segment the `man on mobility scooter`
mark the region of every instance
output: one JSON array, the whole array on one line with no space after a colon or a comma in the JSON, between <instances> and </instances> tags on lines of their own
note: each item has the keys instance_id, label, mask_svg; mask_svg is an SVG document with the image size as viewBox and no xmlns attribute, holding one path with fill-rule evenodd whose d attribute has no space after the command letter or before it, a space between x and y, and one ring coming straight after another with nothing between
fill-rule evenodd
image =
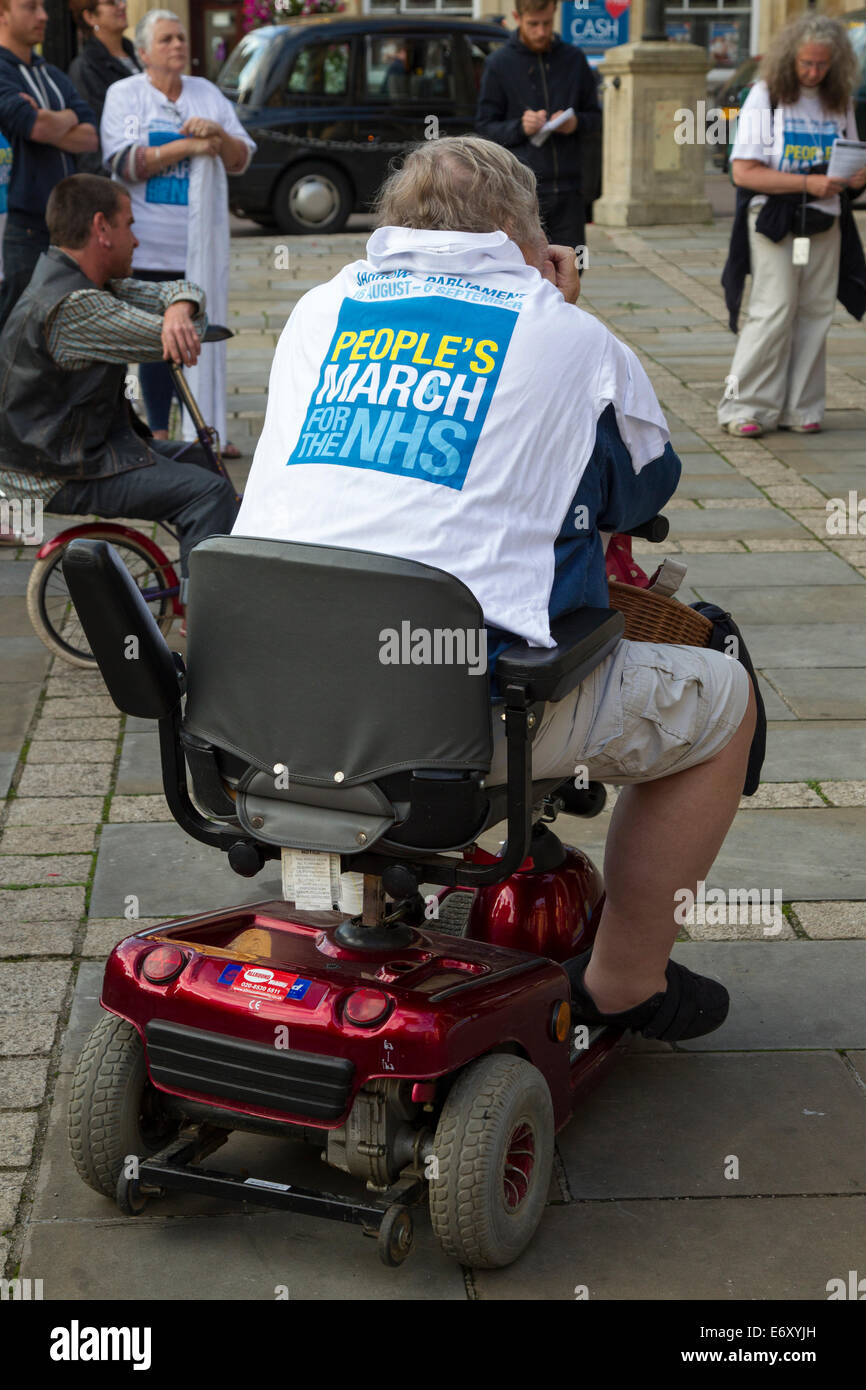
<instances>
[{"instance_id":1,"label":"man on mobility scooter","mask_svg":"<svg viewBox=\"0 0 866 1390\"><path fill-rule=\"evenodd\" d=\"M370 550L438 566L463 580L483 608L492 677L497 655L516 640L552 648L550 622L587 606L609 605L601 530L626 531L654 516L675 490L681 468L651 384L633 353L576 304L580 286L571 248L547 247L539 221L533 176L507 150L478 138L461 136L419 146L384 186L366 260L352 264L299 301L279 341L271 374L267 415L234 535ZM604 864L606 899L593 948L567 962L577 1023L613 1025L667 1041L701 1036L721 1026L730 1004L725 987L672 961L675 892L706 877L737 809L756 721L755 699L747 669L737 661L710 649L622 640L573 694L545 708L532 747L532 778L571 778L580 767L589 778L623 786L611 821ZM506 781L505 730L495 721L494 760L487 784Z\"/></svg>"},{"instance_id":2,"label":"man on mobility scooter","mask_svg":"<svg viewBox=\"0 0 866 1390\"><path fill-rule=\"evenodd\" d=\"M724 988L670 965L675 890L706 874L737 806L755 714L746 674L712 651L622 641L625 618L609 606L600 529L644 526L675 487L679 469L657 401L635 357L579 308L572 251L543 244L532 177L501 147L469 138L435 142L414 152L387 187L367 256L300 300L282 336L272 369L268 414L235 535L208 538L191 555L188 657L170 652L131 576L104 539L73 540L62 566L79 619L115 704L126 713L158 720L165 799L179 826L250 879L278 861L281 895L264 882L262 900L139 929L116 946L106 963L99 1019L76 1065L69 1115L70 1151L82 1180L131 1215L176 1189L356 1224L375 1236L385 1264L400 1264L412 1248L412 1207L425 1201L441 1248L469 1267L498 1268L519 1258L544 1215L557 1133L633 1031L668 1039L704 1034L724 1019ZM367 1185L353 1195L298 1183L285 1161L277 1177L201 1165L238 1130L316 1145L325 1164ZM607 842L607 901L592 861L549 831L576 768L624 786ZM480 834L506 819L506 840L496 856L479 847Z\"/></svg>"},{"instance_id":3,"label":"man on mobility scooter","mask_svg":"<svg viewBox=\"0 0 866 1390\"><path fill-rule=\"evenodd\" d=\"M63 179L52 191L45 211L51 242L0 335L0 490L16 496L43 500L49 513L111 517L134 516L172 523L179 533L183 597L190 549L205 537L229 531L238 509L231 483L207 468L200 446L154 440L130 407L125 392L127 362L168 358L188 366L197 361L206 324L203 291L187 280L154 285L129 278L136 241L129 198L119 185L96 175L80 174Z\"/></svg>"}]
</instances>

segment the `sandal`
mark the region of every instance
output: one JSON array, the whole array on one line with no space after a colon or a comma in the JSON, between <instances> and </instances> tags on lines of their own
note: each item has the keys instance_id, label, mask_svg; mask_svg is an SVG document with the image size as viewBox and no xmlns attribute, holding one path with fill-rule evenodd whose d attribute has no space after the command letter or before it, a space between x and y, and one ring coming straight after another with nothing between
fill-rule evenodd
<instances>
[{"instance_id":1,"label":"sandal","mask_svg":"<svg viewBox=\"0 0 866 1390\"><path fill-rule=\"evenodd\" d=\"M232 443L229 440L222 448L221 453L222 457L233 460L241 458L241 451Z\"/></svg>"},{"instance_id":2,"label":"sandal","mask_svg":"<svg viewBox=\"0 0 866 1390\"><path fill-rule=\"evenodd\" d=\"M821 432L823 426L818 421L801 425L794 425L790 427L793 432L804 434L809 434Z\"/></svg>"},{"instance_id":3,"label":"sandal","mask_svg":"<svg viewBox=\"0 0 866 1390\"><path fill-rule=\"evenodd\" d=\"M727 432L733 435L747 437L759 437L763 432L763 428L757 421L751 420L741 420L739 421L731 421L724 426Z\"/></svg>"},{"instance_id":4,"label":"sandal","mask_svg":"<svg viewBox=\"0 0 866 1390\"><path fill-rule=\"evenodd\" d=\"M602 1024L638 1032L645 1037L670 1042L702 1036L720 1027L727 1017L730 1001L727 990L718 982L693 972L673 960L669 961L665 971L668 988L640 1004L620 1013L604 1014L600 1012L583 984L584 973L592 951L586 952L562 964L572 984L573 1022L594 1025Z\"/></svg>"}]
</instances>

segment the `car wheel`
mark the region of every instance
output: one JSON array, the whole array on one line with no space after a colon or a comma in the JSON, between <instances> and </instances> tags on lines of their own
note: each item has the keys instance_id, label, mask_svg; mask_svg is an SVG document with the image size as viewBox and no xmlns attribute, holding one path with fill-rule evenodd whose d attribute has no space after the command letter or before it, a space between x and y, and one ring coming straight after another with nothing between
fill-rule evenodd
<instances>
[{"instance_id":1,"label":"car wheel","mask_svg":"<svg viewBox=\"0 0 866 1390\"><path fill-rule=\"evenodd\" d=\"M281 178L274 195L272 209L277 224L282 232L295 235L337 232L343 228L353 208L352 192L345 176L334 165L310 162L294 166Z\"/></svg>"}]
</instances>

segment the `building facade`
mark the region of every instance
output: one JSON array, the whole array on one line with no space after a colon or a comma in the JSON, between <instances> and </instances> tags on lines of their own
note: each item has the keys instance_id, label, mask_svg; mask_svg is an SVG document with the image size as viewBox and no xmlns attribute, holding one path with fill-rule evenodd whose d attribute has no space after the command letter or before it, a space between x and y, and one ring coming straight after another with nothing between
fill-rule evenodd
<instances>
[{"instance_id":1,"label":"building facade","mask_svg":"<svg viewBox=\"0 0 866 1390\"><path fill-rule=\"evenodd\" d=\"M713 69L733 68L747 55L763 52L772 34L791 18L807 9L804 0L669 0L665 13L667 31L671 40L693 42L707 48ZM243 35L244 4L239 0L168 0L166 7L173 9L187 26L191 45L191 70L195 74L213 78L223 58ZM421 17L445 14L487 19L502 17L512 27L512 0L497 5L495 0L346 0L346 13L384 17L391 13ZM644 25L646 0L586 0L572 0L566 16L603 9L625 21L629 40L640 38ZM826 0L818 7L828 13L839 15L862 8L865 0ZM128 0L127 7L131 28L151 6L143 0ZM559 5L557 23L561 33L564 6ZM260 0L262 11L266 0Z\"/></svg>"}]
</instances>

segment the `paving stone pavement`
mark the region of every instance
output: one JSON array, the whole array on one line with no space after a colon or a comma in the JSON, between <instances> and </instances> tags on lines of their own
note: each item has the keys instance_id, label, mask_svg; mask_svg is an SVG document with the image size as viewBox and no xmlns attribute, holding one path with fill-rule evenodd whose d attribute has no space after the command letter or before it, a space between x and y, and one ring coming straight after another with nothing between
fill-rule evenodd
<instances>
[{"instance_id":1,"label":"paving stone pavement","mask_svg":"<svg viewBox=\"0 0 866 1390\"><path fill-rule=\"evenodd\" d=\"M9 1253L5 1273L44 1279L47 1298L272 1298L274 1284L288 1284L292 1296L343 1299L572 1299L579 1284L595 1299L824 1299L827 1280L862 1265L866 1178L862 1157L866 1135L866 672L866 521L850 511L850 491L866 497L866 332L839 309L828 342L828 415L819 438L779 432L751 442L721 432L714 411L734 351L718 282L730 223L719 218L712 227L589 231L590 260L581 304L633 345L655 384L684 465L665 546L634 545L645 567L667 552L687 562L689 591L729 607L741 624L761 678L770 720L764 780L757 796L745 801L707 886L764 891L779 910L768 918L742 911L718 925L709 910L684 923L675 953L684 963L727 980L734 1000L728 1021L715 1035L676 1047L638 1041L559 1137L556 1177L539 1234L522 1260L508 1271L462 1271L442 1255L422 1219L416 1255L399 1271L385 1271L357 1232L331 1224L174 1198L133 1224L79 1182L68 1159L65 1130L70 1071L96 1016L104 956L135 923L278 893L273 870L243 884L214 852L190 841L170 820L161 791L156 736L147 721L120 718L97 676L51 658L28 627L23 597L34 551L0 548L0 793L10 792L0 819L0 1254ZM362 251L365 234L291 241L287 269L277 236L238 236L232 246L229 365L229 434L245 454L232 471L242 486L262 420L273 348L294 301ZM302 1178L315 1160L295 1146L234 1135L231 1155L254 1173ZM558 831L601 861L614 795L604 813L589 823L562 817Z\"/></svg>"}]
</instances>

